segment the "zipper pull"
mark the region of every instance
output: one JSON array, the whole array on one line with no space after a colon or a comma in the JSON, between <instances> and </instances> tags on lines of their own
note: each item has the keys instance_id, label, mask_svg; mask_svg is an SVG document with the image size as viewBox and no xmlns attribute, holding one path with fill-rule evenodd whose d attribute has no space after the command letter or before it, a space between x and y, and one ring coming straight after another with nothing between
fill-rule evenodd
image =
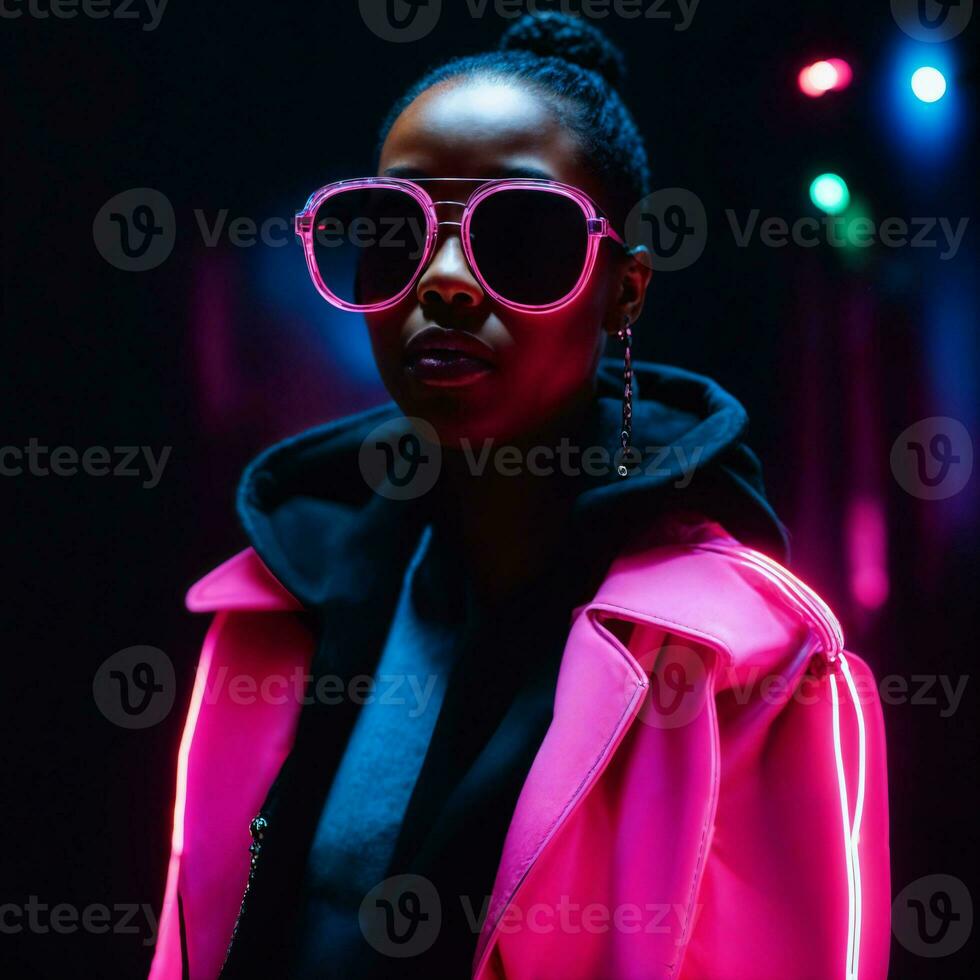
<instances>
[{"instance_id":1,"label":"zipper pull","mask_svg":"<svg viewBox=\"0 0 980 980\"><path fill-rule=\"evenodd\" d=\"M268 826L268 819L260 812L250 821L249 830L252 839L249 848L250 857L248 874L238 914L236 918L222 967L222 975L224 973L229 961L232 950L238 935L240 924L246 907L248 895L254 880L257 865Z\"/></svg>"},{"instance_id":2,"label":"zipper pull","mask_svg":"<svg viewBox=\"0 0 980 980\"><path fill-rule=\"evenodd\" d=\"M250 846L251 862L250 872L254 871L254 867L261 848L268 825L267 819L260 813L251 820L249 827L252 842Z\"/></svg>"}]
</instances>

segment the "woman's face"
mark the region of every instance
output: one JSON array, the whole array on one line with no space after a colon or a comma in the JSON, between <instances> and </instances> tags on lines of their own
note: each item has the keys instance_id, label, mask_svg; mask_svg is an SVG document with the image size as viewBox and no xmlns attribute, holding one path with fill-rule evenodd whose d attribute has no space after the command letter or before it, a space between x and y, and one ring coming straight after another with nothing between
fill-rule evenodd
<instances>
[{"instance_id":1,"label":"woman's face","mask_svg":"<svg viewBox=\"0 0 980 980\"><path fill-rule=\"evenodd\" d=\"M375 360L389 393L406 415L421 418L434 427L443 446L455 446L460 440L513 439L536 432L590 396L605 331L618 330L626 313L635 320L649 276L608 240L603 241L591 280L573 303L549 314L527 314L502 306L485 293L467 265L456 225L440 225L436 250L411 293L398 306L366 315ZM561 126L542 97L524 86L474 79L443 82L420 95L398 118L383 146L377 175L409 178L436 177L538 177L578 186L604 209L604 192L583 168L576 137ZM416 370L406 358L406 346L420 332L433 326L470 335L486 358L489 369L444 371L436 364ZM475 185L447 182L431 193L435 201L464 201ZM437 206L440 220L459 220L459 209Z\"/></svg>"}]
</instances>

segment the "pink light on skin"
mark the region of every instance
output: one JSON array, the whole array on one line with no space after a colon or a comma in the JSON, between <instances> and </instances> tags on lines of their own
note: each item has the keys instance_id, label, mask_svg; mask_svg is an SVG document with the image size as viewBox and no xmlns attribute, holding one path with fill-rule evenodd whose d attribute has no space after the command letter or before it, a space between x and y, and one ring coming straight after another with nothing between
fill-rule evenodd
<instances>
[{"instance_id":1,"label":"pink light on skin","mask_svg":"<svg viewBox=\"0 0 980 980\"><path fill-rule=\"evenodd\" d=\"M853 73L849 64L842 59L832 58L818 61L804 67L798 75L798 86L803 93L810 97L819 97L829 91L841 91L849 85L853 77Z\"/></svg>"},{"instance_id":2,"label":"pink light on skin","mask_svg":"<svg viewBox=\"0 0 980 980\"><path fill-rule=\"evenodd\" d=\"M865 494L852 500L848 506L846 522L846 541L850 591L857 603L867 610L876 610L886 602L890 589L887 567L887 546L885 521L881 501Z\"/></svg>"}]
</instances>

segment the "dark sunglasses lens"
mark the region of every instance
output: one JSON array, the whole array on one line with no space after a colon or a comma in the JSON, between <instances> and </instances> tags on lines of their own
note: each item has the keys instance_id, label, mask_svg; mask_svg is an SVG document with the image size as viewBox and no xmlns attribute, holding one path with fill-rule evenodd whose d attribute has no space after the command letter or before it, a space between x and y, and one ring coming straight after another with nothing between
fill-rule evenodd
<instances>
[{"instance_id":1,"label":"dark sunglasses lens","mask_svg":"<svg viewBox=\"0 0 980 980\"><path fill-rule=\"evenodd\" d=\"M313 231L313 253L320 276L329 290L343 301L360 305L382 303L395 297L410 283L418 270L424 253L427 227L425 213L420 204L407 192L388 188L363 188L336 193L325 200L315 213Z\"/></svg>"},{"instance_id":2,"label":"dark sunglasses lens","mask_svg":"<svg viewBox=\"0 0 980 980\"><path fill-rule=\"evenodd\" d=\"M469 233L475 264L490 287L506 300L532 306L545 306L563 299L574 289L584 268L588 247L588 231L585 214L577 202L563 195L548 191L515 188L494 193L480 202L473 212Z\"/></svg>"}]
</instances>

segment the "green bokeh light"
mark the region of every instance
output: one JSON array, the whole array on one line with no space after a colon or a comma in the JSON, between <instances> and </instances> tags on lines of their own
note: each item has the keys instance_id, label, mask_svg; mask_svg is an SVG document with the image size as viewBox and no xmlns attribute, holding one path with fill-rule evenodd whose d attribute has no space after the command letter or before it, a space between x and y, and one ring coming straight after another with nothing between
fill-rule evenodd
<instances>
[{"instance_id":1,"label":"green bokeh light","mask_svg":"<svg viewBox=\"0 0 980 980\"><path fill-rule=\"evenodd\" d=\"M809 190L811 200L816 207L828 214L835 215L845 211L850 201L850 193L846 183L839 175L832 173L825 173L818 176L812 181Z\"/></svg>"}]
</instances>

